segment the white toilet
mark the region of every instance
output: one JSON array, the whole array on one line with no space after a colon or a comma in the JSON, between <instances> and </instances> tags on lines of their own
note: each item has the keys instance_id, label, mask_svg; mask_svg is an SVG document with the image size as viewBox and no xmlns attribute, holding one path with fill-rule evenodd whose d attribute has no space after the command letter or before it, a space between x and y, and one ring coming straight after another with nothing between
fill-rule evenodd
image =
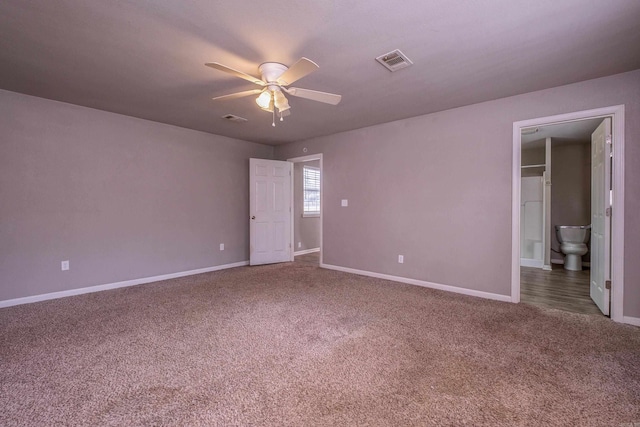
<instances>
[{"instance_id":1,"label":"white toilet","mask_svg":"<svg viewBox=\"0 0 640 427\"><path fill-rule=\"evenodd\" d=\"M587 242L589 242L591 225L581 226L562 226L556 225L556 236L561 245L560 247L561 251L565 256L564 269L574 271L578 271L582 270L582 256L588 252Z\"/></svg>"}]
</instances>

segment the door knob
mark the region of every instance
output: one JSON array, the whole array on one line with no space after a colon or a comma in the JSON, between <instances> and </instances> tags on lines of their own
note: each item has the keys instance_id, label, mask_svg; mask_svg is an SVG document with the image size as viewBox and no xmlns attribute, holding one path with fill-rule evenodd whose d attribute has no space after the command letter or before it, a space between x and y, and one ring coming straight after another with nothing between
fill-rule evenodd
<instances>
[{"instance_id":1,"label":"door knob","mask_svg":"<svg viewBox=\"0 0 640 427\"><path fill-rule=\"evenodd\" d=\"M253 220L255 220L256 216L255 218L255 215L250 218Z\"/></svg>"}]
</instances>

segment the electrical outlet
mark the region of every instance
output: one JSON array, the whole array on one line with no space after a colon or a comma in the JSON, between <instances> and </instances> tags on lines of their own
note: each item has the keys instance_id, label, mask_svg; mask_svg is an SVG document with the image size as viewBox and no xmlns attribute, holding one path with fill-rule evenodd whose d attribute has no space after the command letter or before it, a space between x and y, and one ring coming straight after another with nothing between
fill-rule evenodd
<instances>
[{"instance_id":1,"label":"electrical outlet","mask_svg":"<svg viewBox=\"0 0 640 427\"><path fill-rule=\"evenodd\" d=\"M404 256L402 255L398 255L398 263L402 264L403 262L404 264Z\"/></svg>"},{"instance_id":2,"label":"electrical outlet","mask_svg":"<svg viewBox=\"0 0 640 427\"><path fill-rule=\"evenodd\" d=\"M61 262L61 269L62 271L66 271L70 269L70 265L68 260L66 260Z\"/></svg>"},{"instance_id":3,"label":"electrical outlet","mask_svg":"<svg viewBox=\"0 0 640 427\"><path fill-rule=\"evenodd\" d=\"M341 202L341 206L343 207L347 207L348 205L348 200L346 199L342 199Z\"/></svg>"},{"instance_id":4,"label":"electrical outlet","mask_svg":"<svg viewBox=\"0 0 640 427\"><path fill-rule=\"evenodd\" d=\"M225 245L224 247L224 243L222 243L218 246L220 246L220 251L224 251Z\"/></svg>"},{"instance_id":5,"label":"electrical outlet","mask_svg":"<svg viewBox=\"0 0 640 427\"><path fill-rule=\"evenodd\" d=\"M301 242L298 242L298 246L296 247L301 248Z\"/></svg>"}]
</instances>

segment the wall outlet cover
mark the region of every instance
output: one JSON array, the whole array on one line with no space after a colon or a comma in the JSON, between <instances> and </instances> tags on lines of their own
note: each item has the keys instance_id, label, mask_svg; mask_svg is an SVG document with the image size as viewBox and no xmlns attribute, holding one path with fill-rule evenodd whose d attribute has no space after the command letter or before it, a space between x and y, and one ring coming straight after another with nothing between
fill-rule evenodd
<instances>
[{"instance_id":1,"label":"wall outlet cover","mask_svg":"<svg viewBox=\"0 0 640 427\"><path fill-rule=\"evenodd\" d=\"M221 243L220 246L220 251L223 251L224 249L224 243Z\"/></svg>"},{"instance_id":2,"label":"wall outlet cover","mask_svg":"<svg viewBox=\"0 0 640 427\"><path fill-rule=\"evenodd\" d=\"M402 263L401 264L404 262L404 256L402 255L398 255L398 263Z\"/></svg>"},{"instance_id":3,"label":"wall outlet cover","mask_svg":"<svg viewBox=\"0 0 640 427\"><path fill-rule=\"evenodd\" d=\"M62 271L66 271L69 270L70 266L69 261L67 260L61 262L61 269Z\"/></svg>"},{"instance_id":4,"label":"wall outlet cover","mask_svg":"<svg viewBox=\"0 0 640 427\"><path fill-rule=\"evenodd\" d=\"M342 199L341 202L341 206L343 207L347 207L348 205L348 200L346 199Z\"/></svg>"}]
</instances>

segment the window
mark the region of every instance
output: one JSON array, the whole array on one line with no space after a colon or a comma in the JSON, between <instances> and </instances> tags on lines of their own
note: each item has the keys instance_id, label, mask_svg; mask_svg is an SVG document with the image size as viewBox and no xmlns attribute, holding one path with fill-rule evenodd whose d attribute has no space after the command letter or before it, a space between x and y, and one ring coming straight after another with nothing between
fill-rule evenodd
<instances>
[{"instance_id":1,"label":"window","mask_svg":"<svg viewBox=\"0 0 640 427\"><path fill-rule=\"evenodd\" d=\"M304 202L303 209L303 216L320 216L320 170L314 167L304 166L303 169L303 198Z\"/></svg>"}]
</instances>

